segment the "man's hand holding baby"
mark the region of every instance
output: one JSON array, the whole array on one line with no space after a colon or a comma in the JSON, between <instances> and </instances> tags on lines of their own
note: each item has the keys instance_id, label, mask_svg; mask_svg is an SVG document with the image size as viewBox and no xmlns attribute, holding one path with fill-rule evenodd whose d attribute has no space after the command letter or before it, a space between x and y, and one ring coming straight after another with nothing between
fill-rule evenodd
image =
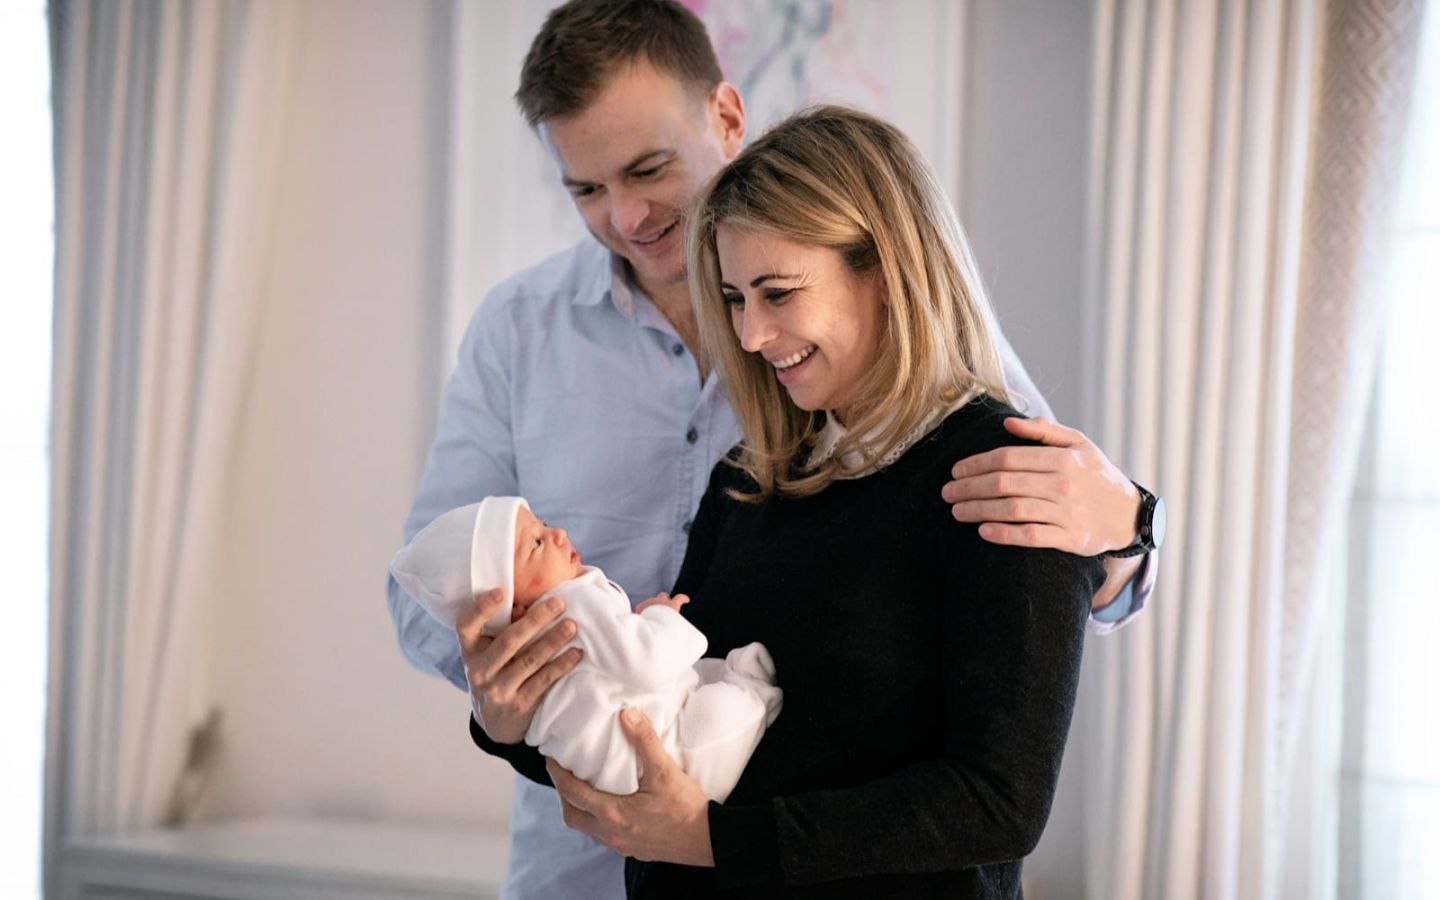
<instances>
[{"instance_id":1,"label":"man's hand holding baby","mask_svg":"<svg viewBox=\"0 0 1440 900\"><path fill-rule=\"evenodd\" d=\"M582 652L577 648L561 651L576 633L575 623L567 619L544 631L564 613L564 603L556 596L531 606L524 615L494 637L484 634L484 624L494 616L504 601L504 593L496 588L476 598L474 604L460 615L456 623L462 661L466 670L475 718L493 741L510 744L522 742L535 711L550 687L579 663Z\"/></svg>"},{"instance_id":2,"label":"man's hand holding baby","mask_svg":"<svg viewBox=\"0 0 1440 900\"><path fill-rule=\"evenodd\" d=\"M691 601L686 594L679 594L672 596L667 592L662 592L642 602L635 607L635 612L640 613L654 605L662 605L667 606L678 613L683 605Z\"/></svg>"}]
</instances>

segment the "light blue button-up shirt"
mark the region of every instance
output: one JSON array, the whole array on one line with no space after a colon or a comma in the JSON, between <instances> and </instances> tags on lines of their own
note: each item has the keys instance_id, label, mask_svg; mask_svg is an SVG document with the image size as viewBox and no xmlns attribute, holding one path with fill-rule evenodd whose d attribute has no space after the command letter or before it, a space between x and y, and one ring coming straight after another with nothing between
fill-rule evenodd
<instances>
[{"instance_id":1,"label":"light blue button-up shirt","mask_svg":"<svg viewBox=\"0 0 1440 900\"><path fill-rule=\"evenodd\" d=\"M406 541L445 511L494 495L523 495L540 518L566 529L581 552L637 601L671 588L681 566L690 522L703 495L712 468L740 438L740 430L712 372L702 384L695 359L663 314L626 276L622 260L588 240L517 275L495 288L477 310L461 343L455 368L444 393L437 432L404 532ZM511 841L503 900L566 897L623 897L623 861L613 852L564 825L554 790L517 778L511 814ZM454 632L431 618L390 579L389 604L403 652L411 664L469 691ZM1008 388L1026 401L1031 415L1052 415L1007 342L1000 340ZM1133 615L1149 590L1123 597L1108 610Z\"/></svg>"}]
</instances>

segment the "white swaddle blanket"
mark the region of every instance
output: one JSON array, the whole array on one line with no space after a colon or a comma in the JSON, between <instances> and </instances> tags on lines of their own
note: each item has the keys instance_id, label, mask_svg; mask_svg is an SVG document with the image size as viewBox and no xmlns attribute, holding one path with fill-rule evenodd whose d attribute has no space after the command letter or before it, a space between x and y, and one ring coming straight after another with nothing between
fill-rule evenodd
<instances>
[{"instance_id":1,"label":"white swaddle blanket","mask_svg":"<svg viewBox=\"0 0 1440 900\"><path fill-rule=\"evenodd\" d=\"M583 649L583 660L552 687L535 713L524 740L597 788L621 795L638 789L638 762L633 748L619 726L618 712L626 708L638 708L650 719L668 752L714 801L725 801L766 729L780 712L782 696L769 652L757 642L734 650L723 660L702 658L708 644L704 636L674 609L656 604L637 614L631 608L628 596L597 568L586 566L580 576L558 584L547 593L562 598L578 632L569 645ZM441 622L453 628L458 615L480 593L498 586L512 592L513 522L520 498L492 498L448 512L419 533L392 561L391 571L405 591ZM486 627L492 634L509 621L509 603ZM505 581L497 586L485 573L500 572ZM493 533L508 515L510 532ZM471 583L478 574L485 582Z\"/></svg>"}]
</instances>

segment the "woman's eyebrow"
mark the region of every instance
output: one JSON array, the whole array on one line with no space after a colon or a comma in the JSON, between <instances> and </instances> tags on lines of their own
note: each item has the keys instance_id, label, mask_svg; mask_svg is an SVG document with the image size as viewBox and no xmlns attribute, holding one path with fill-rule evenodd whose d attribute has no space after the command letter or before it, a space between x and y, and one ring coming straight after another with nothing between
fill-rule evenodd
<instances>
[{"instance_id":1,"label":"woman's eyebrow","mask_svg":"<svg viewBox=\"0 0 1440 900\"><path fill-rule=\"evenodd\" d=\"M799 277L795 275L778 273L769 273L755 277L749 282L749 286L753 288L758 286L771 279L780 280ZM738 290L735 286L727 281L722 280L720 283L721 288L733 290Z\"/></svg>"},{"instance_id":2,"label":"woman's eyebrow","mask_svg":"<svg viewBox=\"0 0 1440 900\"><path fill-rule=\"evenodd\" d=\"M768 273L757 277L751 280L750 284L751 288L760 286L763 283L771 279L780 280L798 277L796 275L777 273Z\"/></svg>"}]
</instances>

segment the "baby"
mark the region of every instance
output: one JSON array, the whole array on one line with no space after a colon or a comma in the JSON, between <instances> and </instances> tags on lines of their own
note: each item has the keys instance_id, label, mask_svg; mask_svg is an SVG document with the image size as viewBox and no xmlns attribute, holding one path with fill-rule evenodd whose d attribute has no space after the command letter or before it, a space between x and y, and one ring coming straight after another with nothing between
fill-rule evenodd
<instances>
[{"instance_id":1,"label":"baby","mask_svg":"<svg viewBox=\"0 0 1440 900\"><path fill-rule=\"evenodd\" d=\"M545 526L520 497L494 497L447 512L418 533L391 563L391 571L401 586L439 621L453 628L461 611L489 589L500 587L510 601L484 628L495 635L537 600L553 595L561 598L578 631L571 645L583 649L582 661L551 688L535 713L524 740L599 789L620 795L637 791L639 771L635 751L619 727L618 711L631 706L647 714L669 753L712 799L722 803L734 786L763 733L779 713L782 698L769 652L758 642L734 650L723 660L702 658L708 642L677 610L688 598L656 595L632 610L627 594L595 567L585 565L563 529Z\"/></svg>"}]
</instances>

